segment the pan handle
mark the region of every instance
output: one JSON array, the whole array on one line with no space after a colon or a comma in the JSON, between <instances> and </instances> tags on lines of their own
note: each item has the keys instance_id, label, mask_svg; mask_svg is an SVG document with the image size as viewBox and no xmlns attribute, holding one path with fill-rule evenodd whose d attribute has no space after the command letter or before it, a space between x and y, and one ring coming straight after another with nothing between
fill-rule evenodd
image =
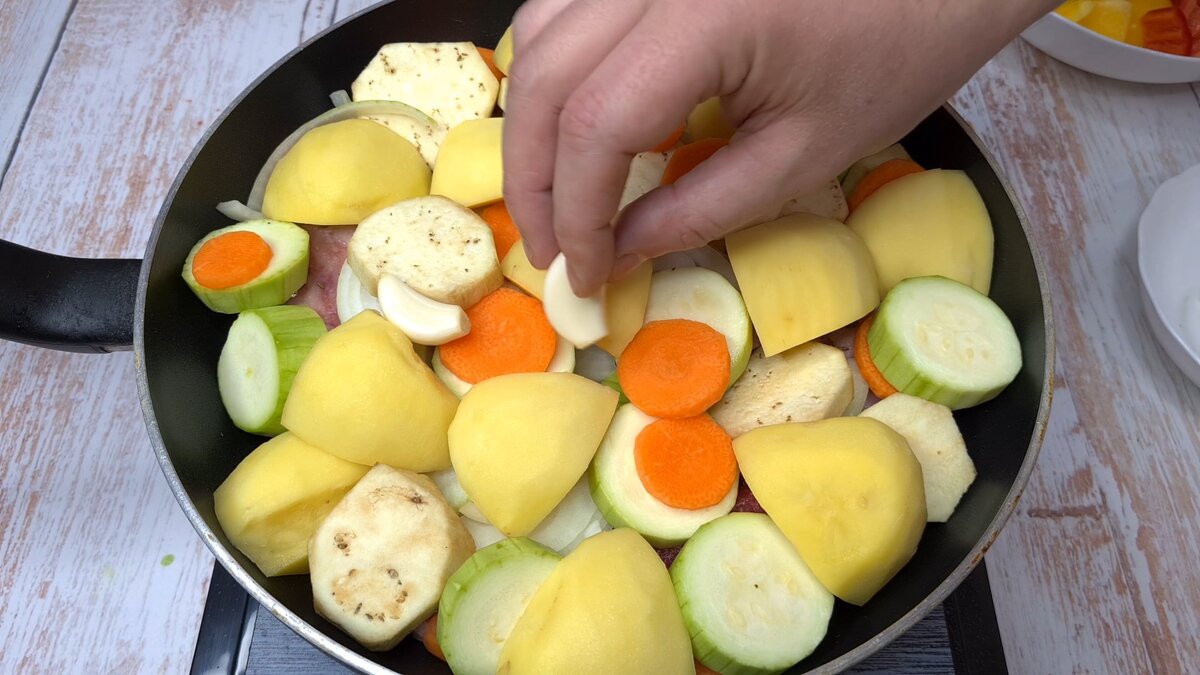
<instances>
[{"instance_id":1,"label":"pan handle","mask_svg":"<svg viewBox=\"0 0 1200 675\"><path fill-rule=\"evenodd\" d=\"M45 253L0 239L0 338L44 348L73 352L102 353L132 349L135 305L141 261L132 259L80 259Z\"/></svg>"}]
</instances>

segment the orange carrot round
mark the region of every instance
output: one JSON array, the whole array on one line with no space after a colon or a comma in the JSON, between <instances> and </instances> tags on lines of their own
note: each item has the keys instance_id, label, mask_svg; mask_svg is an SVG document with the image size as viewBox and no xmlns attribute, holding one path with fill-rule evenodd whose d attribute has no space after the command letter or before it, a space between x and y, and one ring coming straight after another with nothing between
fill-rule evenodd
<instances>
[{"instance_id":1,"label":"orange carrot round","mask_svg":"<svg viewBox=\"0 0 1200 675\"><path fill-rule=\"evenodd\" d=\"M498 81L504 78L505 74L495 65L495 53L493 49L482 47L477 47L477 49L492 73Z\"/></svg>"},{"instance_id":2,"label":"orange carrot round","mask_svg":"<svg viewBox=\"0 0 1200 675\"><path fill-rule=\"evenodd\" d=\"M487 207L481 212L481 216L492 231L498 257L501 261L516 242L520 240L521 236L504 202L500 201Z\"/></svg>"},{"instance_id":3,"label":"orange carrot round","mask_svg":"<svg viewBox=\"0 0 1200 675\"><path fill-rule=\"evenodd\" d=\"M548 368L555 352L557 336L545 314L541 302L516 290L501 288L488 295L466 311L471 325L470 333L439 348L439 356L444 366L460 379L472 384L500 375L524 372L543 372Z\"/></svg>"},{"instance_id":4,"label":"orange carrot round","mask_svg":"<svg viewBox=\"0 0 1200 675\"><path fill-rule=\"evenodd\" d=\"M701 662L699 660L695 660L695 667L696 675L720 675L718 672L711 669L706 666Z\"/></svg>"},{"instance_id":5,"label":"orange carrot round","mask_svg":"<svg viewBox=\"0 0 1200 675\"><path fill-rule=\"evenodd\" d=\"M636 469L643 485L649 494L668 506L683 509L694 510L715 506L728 494L737 479L738 471L731 436L706 413L695 417L659 420L644 428L636 437L634 452Z\"/></svg>"},{"instance_id":6,"label":"orange carrot round","mask_svg":"<svg viewBox=\"0 0 1200 675\"><path fill-rule=\"evenodd\" d=\"M855 361L863 378L872 392L878 397L883 399L899 391L886 380L875 364L870 353L867 337L868 332L874 319L874 313L866 317L859 325L855 333L854 348L853 352Z\"/></svg>"},{"instance_id":7,"label":"orange carrot round","mask_svg":"<svg viewBox=\"0 0 1200 675\"><path fill-rule=\"evenodd\" d=\"M849 209L851 213L869 197L886 184L905 176L925 171L922 166L910 160L897 158L885 162L863 176L847 200Z\"/></svg>"},{"instance_id":8,"label":"orange carrot round","mask_svg":"<svg viewBox=\"0 0 1200 675\"><path fill-rule=\"evenodd\" d=\"M217 290L238 286L254 280L266 270L272 258L272 250L265 240L254 232L239 230L226 233L209 240L197 251L192 263L192 273L197 283L206 288Z\"/></svg>"},{"instance_id":9,"label":"orange carrot round","mask_svg":"<svg viewBox=\"0 0 1200 675\"><path fill-rule=\"evenodd\" d=\"M676 146L685 132L686 125L682 124L674 130L671 134L657 145L650 149L650 152L667 152Z\"/></svg>"},{"instance_id":10,"label":"orange carrot round","mask_svg":"<svg viewBox=\"0 0 1200 675\"><path fill-rule=\"evenodd\" d=\"M697 141L684 145L675 150L668 161L660 185L669 185L674 183L729 143L727 139L711 138Z\"/></svg>"},{"instance_id":11,"label":"orange carrot round","mask_svg":"<svg viewBox=\"0 0 1200 675\"><path fill-rule=\"evenodd\" d=\"M724 396L730 380L730 359L726 338L707 324L684 319L671 319L646 323L620 355L617 371L619 382L627 398L640 409L650 415L662 418L682 418L700 415Z\"/></svg>"}]
</instances>

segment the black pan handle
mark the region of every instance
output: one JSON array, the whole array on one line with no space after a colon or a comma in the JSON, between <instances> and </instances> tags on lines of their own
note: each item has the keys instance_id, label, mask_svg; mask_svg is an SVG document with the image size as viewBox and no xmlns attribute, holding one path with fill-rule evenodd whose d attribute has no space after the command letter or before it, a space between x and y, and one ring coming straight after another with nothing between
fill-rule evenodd
<instances>
[{"instance_id":1,"label":"black pan handle","mask_svg":"<svg viewBox=\"0 0 1200 675\"><path fill-rule=\"evenodd\" d=\"M82 259L49 254L0 239L0 338L40 347L72 352L102 353L132 349L135 305L141 261L130 259Z\"/></svg>"}]
</instances>

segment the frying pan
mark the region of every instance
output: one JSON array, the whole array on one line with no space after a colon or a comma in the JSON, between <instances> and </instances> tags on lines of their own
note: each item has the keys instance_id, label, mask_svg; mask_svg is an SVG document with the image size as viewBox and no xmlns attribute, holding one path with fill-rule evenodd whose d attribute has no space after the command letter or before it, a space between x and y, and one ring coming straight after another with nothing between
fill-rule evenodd
<instances>
[{"instance_id":1,"label":"frying pan","mask_svg":"<svg viewBox=\"0 0 1200 675\"><path fill-rule=\"evenodd\" d=\"M245 197L267 155L293 130L330 107L328 93L346 87L382 44L397 41L473 41L487 46L497 42L520 0L439 0L435 2L399 1L376 6L344 20L287 56L245 90L208 131L179 174L158 217L143 260L85 260L49 255L0 240L0 337L54 349L104 352L133 347L141 402L151 441L166 479L190 521L220 563L259 603L305 639L344 663L363 672L420 675L449 672L412 639L383 655L367 652L314 613L307 576L267 578L231 544L217 525L212 492L262 439L235 429L223 409L216 384L216 361L232 317L207 311L186 287L179 274L188 250L205 234L229 223L213 208L221 201ZM948 524L929 524L913 560L864 608L837 603L827 636L814 653L790 672L834 673L858 662L901 634L944 600L981 559L1014 508L1035 461L1047 421L1052 388L1053 356L1052 324L1041 266L1017 201L976 137L948 106L930 115L903 142L923 166L964 170L976 184L990 212L995 232L995 260L992 296L1012 320L1022 343L1024 365L1016 381L995 400L956 415L979 474Z\"/></svg>"}]
</instances>

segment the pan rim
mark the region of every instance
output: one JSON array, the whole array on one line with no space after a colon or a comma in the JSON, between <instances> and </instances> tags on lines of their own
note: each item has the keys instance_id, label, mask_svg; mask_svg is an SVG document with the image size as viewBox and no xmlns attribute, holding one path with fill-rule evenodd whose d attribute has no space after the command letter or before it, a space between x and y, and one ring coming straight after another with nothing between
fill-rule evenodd
<instances>
[{"instance_id":1,"label":"pan rim","mask_svg":"<svg viewBox=\"0 0 1200 675\"><path fill-rule=\"evenodd\" d=\"M145 311L151 264L167 216L181 185L202 150L233 110L269 76L308 46L350 22L390 2L386 0L363 9L329 26L284 55L245 87L217 117L195 145L166 194L147 243L139 275L134 320L134 355L139 401L148 434L161 470L178 504L213 556L253 599L301 637L331 657L352 668L371 675L404 675L354 652L288 609L256 582L219 541L190 498L168 454L155 414L145 367ZM924 599L881 632L841 656L806 673L810 675L834 675L868 658L911 628L945 600L979 564L1015 510L1039 456L1048 425L1055 380L1055 325L1045 266L1025 212L1006 175L972 127L949 102L941 106L969 138L997 178L1015 212L1030 250L1041 296L1045 343L1044 377L1038 411L1025 458L1002 505L969 554Z\"/></svg>"}]
</instances>

